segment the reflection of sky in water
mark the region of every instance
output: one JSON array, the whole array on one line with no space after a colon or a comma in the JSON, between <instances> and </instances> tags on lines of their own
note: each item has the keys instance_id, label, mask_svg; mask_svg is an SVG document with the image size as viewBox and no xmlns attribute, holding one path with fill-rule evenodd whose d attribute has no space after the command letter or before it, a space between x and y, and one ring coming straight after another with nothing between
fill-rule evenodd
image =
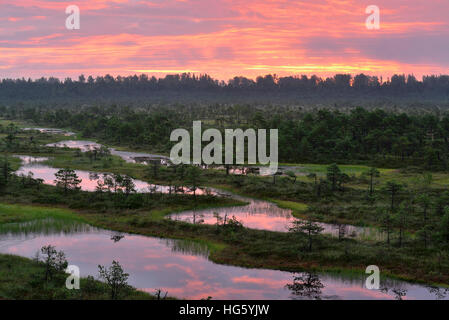
<instances>
[{"instance_id":1,"label":"reflection of sky in water","mask_svg":"<svg viewBox=\"0 0 449 320\"><path fill-rule=\"evenodd\" d=\"M200 210L191 210L176 214L170 215L170 219L193 222L195 214L195 221L198 222L202 220L207 224L215 224L218 220L214 217L214 213L218 213L223 218L231 219L234 216L248 228L269 230L276 231L287 231L290 224L293 220L293 217L290 210L282 209L274 204L269 202L242 197L234 196L235 198L249 203L248 205L235 207L216 208Z\"/></svg>"},{"instance_id":2,"label":"reflection of sky in water","mask_svg":"<svg viewBox=\"0 0 449 320\"><path fill-rule=\"evenodd\" d=\"M61 141L57 143L53 143L46 145L53 147L60 147L77 148L84 152L95 149L98 149L102 147L102 145L91 141L79 140L68 140L66 141ZM135 158L146 158L163 159L165 160L169 158L161 155L137 152L122 151L112 148L108 148L112 154L120 157L127 162L132 163L136 163ZM142 162L146 163L145 161Z\"/></svg>"},{"instance_id":3,"label":"reflection of sky in water","mask_svg":"<svg viewBox=\"0 0 449 320\"><path fill-rule=\"evenodd\" d=\"M67 136L71 136L75 135L75 133L60 129L48 128L23 128L24 131L39 131L40 133L57 134L61 134Z\"/></svg>"},{"instance_id":4,"label":"reflection of sky in water","mask_svg":"<svg viewBox=\"0 0 449 320\"><path fill-rule=\"evenodd\" d=\"M34 161L24 165L16 171L16 175L28 175L29 172L33 173L33 178L38 179L43 179L45 184L54 185L55 175L60 169L37 163ZM96 191L99 179L102 178L103 174L80 170L75 170L76 173L81 180L80 186L83 191ZM155 192L169 193L169 187L165 186L150 184L141 180L133 179L136 191L142 193L146 193L150 192L150 187ZM203 189L197 189L196 192L197 195L205 194L207 192ZM183 188L183 193L188 194L193 193L187 188Z\"/></svg>"},{"instance_id":5,"label":"reflection of sky in water","mask_svg":"<svg viewBox=\"0 0 449 320\"><path fill-rule=\"evenodd\" d=\"M239 200L250 203L244 206L217 208L212 208L200 210L190 210L170 215L169 218L181 221L210 224L217 224L217 219L213 213L218 213L222 219L230 219L234 216L248 228L283 232L287 232L295 218L291 215L291 210L279 208L276 204L269 202L230 194L224 191L215 191L218 193L225 194ZM382 236L375 228L366 228L346 225L346 236L354 234L361 237L369 235L376 239ZM323 223L317 223L324 229L322 233L330 234L334 236L338 236L338 225Z\"/></svg>"},{"instance_id":6,"label":"reflection of sky in water","mask_svg":"<svg viewBox=\"0 0 449 320\"><path fill-rule=\"evenodd\" d=\"M18 238L18 235L22 235L25 239L28 236L36 237L37 236L43 236L59 234L73 234L83 232L89 232L97 229L80 221L48 218L43 218L21 223L12 223L0 224L0 246L2 241L9 240L13 240Z\"/></svg>"},{"instance_id":7,"label":"reflection of sky in water","mask_svg":"<svg viewBox=\"0 0 449 320\"><path fill-rule=\"evenodd\" d=\"M196 243L124 234L124 238L115 243L111 237L117 233L93 228L71 234L60 233L53 235L16 235L0 242L0 252L32 257L42 246L50 244L66 253L69 263L80 267L82 276L98 275L98 264L110 265L113 259L119 261L130 276L129 283L138 288L152 292L158 288L168 291L169 295L184 298L199 299L211 296L215 299L284 299L297 298L285 285L293 283L293 273L273 270L251 269L215 264L207 259L207 249ZM381 281L390 288L388 293L364 288L364 280L360 278L346 278L324 274L318 277L324 287L319 295L323 298L342 299L390 299L394 296L391 291L392 288L402 288L407 290L407 298L431 299L435 298L425 287L397 281Z\"/></svg>"},{"instance_id":8,"label":"reflection of sky in water","mask_svg":"<svg viewBox=\"0 0 449 320\"><path fill-rule=\"evenodd\" d=\"M291 224L294 219L289 209L283 209L272 203L266 201L253 199L232 194L224 191L213 189L197 189L196 194L200 195L209 192L212 194L222 194L248 203L248 205L232 207L212 208L200 210L192 210L170 215L169 218L192 223L201 221L206 224L215 224L217 220L214 216L214 213L218 213L222 218L230 219L234 216L248 228L283 232L287 232ZM18 175L32 173L34 178L38 178L43 179L45 184L54 185L55 174L60 169L37 163L48 159L44 158L38 158L27 156L19 156L23 161L24 165L17 171ZM78 176L82 181L80 185L83 191L95 191L97 187L99 178L102 179L102 174L79 170L75 170ZM372 238L381 238L382 236L375 228L369 228L357 227L348 225L346 228L346 235L350 235L354 234L361 237L368 235ZM155 192L169 193L169 187L165 186L149 184L141 180L133 179L137 192L145 193L150 192L150 187ZM324 233L338 236L338 226L333 224L319 223L324 229ZM186 188L182 188L182 193L191 194L192 192Z\"/></svg>"},{"instance_id":9,"label":"reflection of sky in water","mask_svg":"<svg viewBox=\"0 0 449 320\"><path fill-rule=\"evenodd\" d=\"M27 165L34 163L43 162L49 160L49 158L45 157L38 157L23 155L12 155L15 157L20 158L20 159L22 162L22 164Z\"/></svg>"},{"instance_id":10,"label":"reflection of sky in water","mask_svg":"<svg viewBox=\"0 0 449 320\"><path fill-rule=\"evenodd\" d=\"M254 165L250 166L246 166L240 165L242 166L234 166L228 170L230 174L238 175L255 174L262 176L272 176L271 169L267 166L258 166ZM277 170L284 172L289 171L293 171L297 175L306 175L306 173L300 171L304 167L296 166L285 166L279 165ZM227 169L223 166L218 166L214 169L225 170Z\"/></svg>"},{"instance_id":11,"label":"reflection of sky in water","mask_svg":"<svg viewBox=\"0 0 449 320\"><path fill-rule=\"evenodd\" d=\"M55 143L48 144L47 146L54 147L59 147L78 148L83 152L87 151L92 150L95 148L100 149L101 145L91 141L77 140L66 140L68 141L63 141Z\"/></svg>"}]
</instances>

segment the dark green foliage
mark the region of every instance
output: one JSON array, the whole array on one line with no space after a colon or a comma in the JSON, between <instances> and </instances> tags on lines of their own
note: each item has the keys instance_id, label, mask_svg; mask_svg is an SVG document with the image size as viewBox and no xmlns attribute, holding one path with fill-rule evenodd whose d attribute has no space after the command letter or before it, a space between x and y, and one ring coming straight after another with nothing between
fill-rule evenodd
<instances>
[{"instance_id":1,"label":"dark green foliage","mask_svg":"<svg viewBox=\"0 0 449 320\"><path fill-rule=\"evenodd\" d=\"M316 223L311 220L295 220L289 230L290 232L300 234L304 234L307 236L308 240L308 251L312 252L312 247L313 239L318 235L324 230L320 225Z\"/></svg>"},{"instance_id":2,"label":"dark green foliage","mask_svg":"<svg viewBox=\"0 0 449 320\"><path fill-rule=\"evenodd\" d=\"M68 264L63 251L57 251L54 246L48 245L41 248L40 254L42 255L42 260L38 255L36 259L40 262L41 260L45 266L45 281L49 281L49 280L53 279L53 275L62 272L67 268Z\"/></svg>"},{"instance_id":3,"label":"dark green foliage","mask_svg":"<svg viewBox=\"0 0 449 320\"><path fill-rule=\"evenodd\" d=\"M332 191L334 191L338 189L342 190L343 186L344 183L349 181L349 176L341 172L340 168L338 167L336 163L331 164L327 169L327 176L326 174L327 179L331 186Z\"/></svg>"},{"instance_id":4,"label":"dark green foliage","mask_svg":"<svg viewBox=\"0 0 449 320\"><path fill-rule=\"evenodd\" d=\"M62 271L55 271L47 281L45 279L46 265L43 261L39 262L17 256L0 254L0 299L15 299L26 300L30 299L47 300L57 299L62 300L68 299L72 300L99 299L110 299L110 289L107 284L94 279L91 275L86 278L80 278L80 290L68 290L66 287L66 280L69 275ZM150 295L130 287L129 290L122 291L121 299L155 299Z\"/></svg>"},{"instance_id":5,"label":"dark green foliage","mask_svg":"<svg viewBox=\"0 0 449 320\"><path fill-rule=\"evenodd\" d=\"M331 77L323 78L313 75L309 77L305 75L279 77L270 74L259 76L254 80L239 76L234 77L226 82L213 79L208 74L198 75L183 72L183 74L167 75L163 78L148 77L146 74L114 77L109 74L95 77L80 75L78 81L67 78L63 81L53 77L33 80L21 79L3 79L0 83L0 94L5 101L16 101L44 99L61 102L90 98L94 100L112 98L116 101L125 100L129 102L135 102L139 98L143 100L151 98L156 101L163 99L171 102L202 99L217 102L231 100L257 101L260 96L265 100L277 102L295 99L311 99L323 101L323 96L331 97L335 100L355 98L372 98L388 97L399 101L409 96L424 98L446 97L449 86L449 75L424 76L421 82L412 75L393 75L388 81L381 81L378 77L360 74L354 76L347 74L337 74ZM242 109L235 109L237 117L242 116ZM36 116L32 110L26 113L31 117ZM177 96L182 95L182 100Z\"/></svg>"},{"instance_id":6,"label":"dark green foliage","mask_svg":"<svg viewBox=\"0 0 449 320\"><path fill-rule=\"evenodd\" d=\"M74 170L70 169L60 169L55 175L56 179L54 181L57 187L61 188L65 191L63 192L66 193L70 190L74 190L75 191L80 189L80 186L79 186L82 181L78 177Z\"/></svg>"},{"instance_id":7,"label":"dark green foliage","mask_svg":"<svg viewBox=\"0 0 449 320\"><path fill-rule=\"evenodd\" d=\"M14 116L43 125L65 128L69 127L82 133L84 138L95 138L110 144L139 148L146 148L156 152L169 152L174 142L169 142L170 134L176 127L191 130L193 120L204 120L203 131L212 126L223 130L227 128L267 128L279 130L279 162L348 163L363 163L376 167L418 167L434 170L444 170L448 168L449 151L449 115L444 113L436 115L428 113L413 114L387 112L379 109L371 111L360 108L352 109L348 112L332 111L323 109L316 112L306 112L302 110L285 107L277 107L269 112L262 112L267 107L235 106L219 105L212 108L200 105L193 107L181 105L149 106L146 110L114 106L71 108L40 109L24 107L14 111ZM3 141L3 148L10 150L22 150L25 142L5 137ZM159 171L156 164L150 170L151 175L157 177ZM11 109L5 109L3 116L12 117ZM101 151L97 150L97 155L91 154L93 158L100 157ZM236 115L235 109L246 110ZM29 118L28 110L32 110L33 118Z\"/></svg>"},{"instance_id":8,"label":"dark green foliage","mask_svg":"<svg viewBox=\"0 0 449 320\"><path fill-rule=\"evenodd\" d=\"M101 279L105 280L109 288L110 293L110 297L112 300L116 300L125 295L127 291L131 289L127 282L129 274L125 273L122 267L117 261L113 261L111 266L107 268L103 266L99 265L99 274Z\"/></svg>"}]
</instances>

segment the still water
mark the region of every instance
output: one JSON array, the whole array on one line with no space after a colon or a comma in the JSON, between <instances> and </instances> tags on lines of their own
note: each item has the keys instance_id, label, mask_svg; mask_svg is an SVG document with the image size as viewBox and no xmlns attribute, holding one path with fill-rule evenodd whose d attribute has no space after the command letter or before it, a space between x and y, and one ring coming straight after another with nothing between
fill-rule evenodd
<instances>
[{"instance_id":1,"label":"still water","mask_svg":"<svg viewBox=\"0 0 449 320\"><path fill-rule=\"evenodd\" d=\"M149 159L157 159L161 160L163 164L168 164L169 158L165 156L154 154L135 152L123 151L117 150L113 148L108 148L112 155L115 155L121 157L125 161L129 163L139 163L148 164ZM67 140L45 145L51 147L58 147L60 148L65 147L75 149L79 149L84 152L96 149L101 149L102 145L92 141L76 140Z\"/></svg>"},{"instance_id":2,"label":"still water","mask_svg":"<svg viewBox=\"0 0 449 320\"><path fill-rule=\"evenodd\" d=\"M282 232L287 232L292 223L295 219L292 214L290 209L284 209L280 208L275 204L270 202L237 195L220 190L220 191L215 190L218 194L230 197L237 200L249 203L244 206L217 208L198 210L191 210L169 215L169 219L194 223L217 224L217 214L223 219L230 219L233 217L242 222L244 226L254 229L266 230ZM345 236L360 238L380 240L384 236L382 232L375 228L360 227L349 225L345 225ZM324 223L316 223L324 229L322 233L338 236L339 230L339 226L334 224Z\"/></svg>"},{"instance_id":3,"label":"still water","mask_svg":"<svg viewBox=\"0 0 449 320\"><path fill-rule=\"evenodd\" d=\"M368 290L365 286L365 278L361 276L345 276L328 274L294 273L272 270L244 268L213 263L208 258L209 254L206 247L195 242L163 239L127 234L119 234L115 232L96 228L78 223L67 223L64 227L51 228L52 219L33 223L3 225L0 229L0 253L7 253L32 258L42 246L50 244L65 252L69 263L78 266L83 277L90 275L98 277L98 265L110 265L113 259L118 261L130 275L129 283L135 287L152 293L157 289L167 290L169 295L181 298L198 299L210 297L214 299L242 299L246 300L261 299L394 299L400 297L404 299L447 299L445 290L380 277L382 287L378 290Z\"/></svg>"},{"instance_id":4,"label":"still water","mask_svg":"<svg viewBox=\"0 0 449 320\"><path fill-rule=\"evenodd\" d=\"M75 133L68 131L60 129L50 128L23 128L24 131L37 131L41 133L54 134L60 134L66 136L74 136L75 134Z\"/></svg>"},{"instance_id":5,"label":"still water","mask_svg":"<svg viewBox=\"0 0 449 320\"><path fill-rule=\"evenodd\" d=\"M44 184L55 185L55 174L61 169L51 167L41 163L49 159L42 157L23 156L18 156L22 161L22 165L16 172L17 175L24 175L26 176L31 173L34 179L42 179ZM81 170L74 170L81 181L80 186L82 191L96 191L98 184L103 178L103 173L85 171ZM170 192L170 187L166 186L152 184L136 179L132 179L135 185L136 191L140 193L158 192L167 193L171 192L175 193L174 188ZM176 191L184 194L192 194L193 191L186 187L176 188ZM194 192L198 195L209 193L213 193L211 190L204 188L199 188Z\"/></svg>"},{"instance_id":6,"label":"still water","mask_svg":"<svg viewBox=\"0 0 449 320\"><path fill-rule=\"evenodd\" d=\"M214 214L218 214L222 219L230 219L234 217L246 227L255 229L284 232L287 232L295 218L291 215L291 210L279 208L276 204L266 201L236 195L225 191L212 188L200 188L196 190L196 194L200 195L209 194L229 197L249 204L242 206L202 209L204 210L191 210L169 215L169 219L195 223L215 224L218 221ZM22 167L15 173L18 175L27 175L31 172L35 179L43 179L45 184L55 185L55 174L59 169L40 163L48 159L25 156L18 156L22 161ZM358 238L366 238L378 240L382 239L384 235L375 228L369 228L346 225L346 236ZM98 182L102 180L102 173L91 172L80 170L74 170L82 181L80 185L82 190L87 191L96 191ZM169 193L171 188L166 186L150 184L144 181L133 179L136 187L136 191L141 193L156 192ZM338 226L333 224L318 223L324 229L323 233L338 236ZM193 192L187 187L182 187L175 191L185 194L192 194ZM172 188L171 193L175 192Z\"/></svg>"}]
</instances>

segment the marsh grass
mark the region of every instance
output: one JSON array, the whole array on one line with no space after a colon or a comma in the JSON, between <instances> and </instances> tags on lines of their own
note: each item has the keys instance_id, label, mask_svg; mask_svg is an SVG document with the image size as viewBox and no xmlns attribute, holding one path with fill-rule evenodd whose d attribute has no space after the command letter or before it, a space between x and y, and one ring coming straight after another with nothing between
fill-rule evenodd
<instances>
[{"instance_id":1,"label":"marsh grass","mask_svg":"<svg viewBox=\"0 0 449 320\"><path fill-rule=\"evenodd\" d=\"M278 205L278 207L292 210L292 215L298 218L304 217L304 215L303 215L309 208L307 204L300 202L282 200L272 199L272 198L268 200Z\"/></svg>"},{"instance_id":2,"label":"marsh grass","mask_svg":"<svg viewBox=\"0 0 449 320\"><path fill-rule=\"evenodd\" d=\"M56 221L60 221L62 223L69 223L75 221L80 223L83 222L83 219L69 210L61 208L54 208L34 206L23 205L15 204L8 204L0 203L0 226L4 224L11 223L18 223L30 221L35 220L41 220L44 225L45 220L52 219Z\"/></svg>"},{"instance_id":3,"label":"marsh grass","mask_svg":"<svg viewBox=\"0 0 449 320\"><path fill-rule=\"evenodd\" d=\"M0 224L0 235L4 234L9 235L30 235L28 234L37 235L44 235L61 234L59 233L68 234L73 234L75 233L91 231L93 228L85 223L69 218L46 218L17 223L10 223Z\"/></svg>"}]
</instances>

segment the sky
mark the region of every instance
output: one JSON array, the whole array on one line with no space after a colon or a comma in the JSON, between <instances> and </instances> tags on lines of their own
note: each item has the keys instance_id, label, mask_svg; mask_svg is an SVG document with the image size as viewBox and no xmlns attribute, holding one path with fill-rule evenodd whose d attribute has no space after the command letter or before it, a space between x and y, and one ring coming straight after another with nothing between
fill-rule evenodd
<instances>
[{"instance_id":1,"label":"sky","mask_svg":"<svg viewBox=\"0 0 449 320\"><path fill-rule=\"evenodd\" d=\"M0 0L0 78L77 77L81 74L94 76L109 74L114 76L146 73L158 77L168 74L188 72L199 74L206 73L220 80L227 80L235 76L255 77L264 74L291 75L314 74L324 77L337 73L364 74L388 77L394 74L413 74L418 77L430 74L449 74L449 0L241 0L4 0ZM80 30L66 29L66 8L71 4L80 8ZM380 30L367 29L365 22L369 15L365 11L370 4L380 8Z\"/></svg>"}]
</instances>

